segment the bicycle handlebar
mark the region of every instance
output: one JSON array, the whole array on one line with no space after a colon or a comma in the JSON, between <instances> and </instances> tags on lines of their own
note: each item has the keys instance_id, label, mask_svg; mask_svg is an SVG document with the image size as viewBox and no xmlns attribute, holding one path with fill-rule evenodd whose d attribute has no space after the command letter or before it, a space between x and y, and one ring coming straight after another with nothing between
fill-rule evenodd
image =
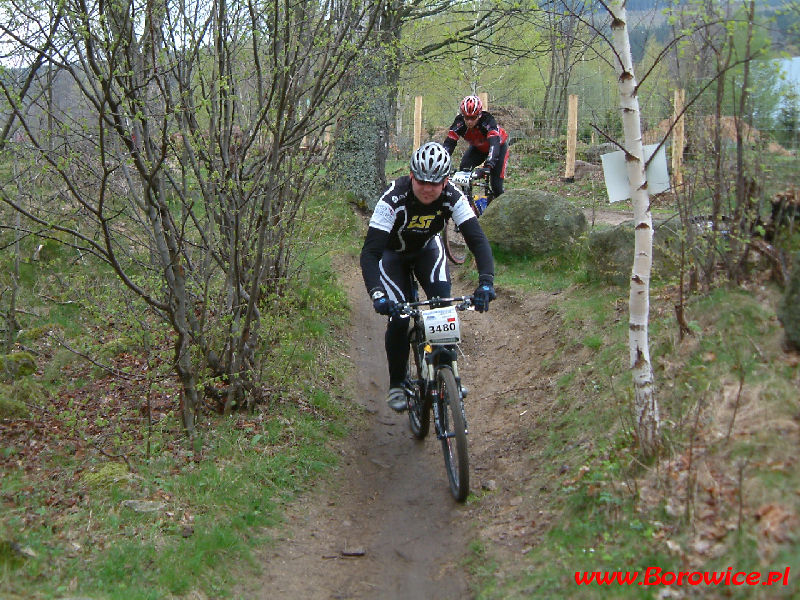
<instances>
[{"instance_id":1,"label":"bicycle handlebar","mask_svg":"<svg viewBox=\"0 0 800 600\"><path fill-rule=\"evenodd\" d=\"M483 167L476 167L470 170L460 171L456 171L449 176L456 183L464 185L468 182L467 181L471 182L479 180L489 180L489 173L485 172L481 175L475 172L479 169L486 169Z\"/></svg>"},{"instance_id":2,"label":"bicycle handlebar","mask_svg":"<svg viewBox=\"0 0 800 600\"><path fill-rule=\"evenodd\" d=\"M416 308L423 306L434 306L436 307L448 305L454 302L459 303L455 305L456 310L462 311L474 309L474 298L472 295L447 298L434 297L423 301L399 303L398 308L399 313L411 316L419 312Z\"/></svg>"}]
</instances>

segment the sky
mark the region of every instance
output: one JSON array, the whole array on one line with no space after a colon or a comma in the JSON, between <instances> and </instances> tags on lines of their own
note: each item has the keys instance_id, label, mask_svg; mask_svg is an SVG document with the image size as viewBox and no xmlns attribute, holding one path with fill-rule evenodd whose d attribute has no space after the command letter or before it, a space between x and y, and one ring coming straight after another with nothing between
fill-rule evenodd
<instances>
[{"instance_id":1,"label":"sky","mask_svg":"<svg viewBox=\"0 0 800 600\"><path fill-rule=\"evenodd\" d=\"M786 75L788 81L792 82L794 87L797 91L798 95L800 95L800 56L783 59L779 59L780 64Z\"/></svg>"}]
</instances>

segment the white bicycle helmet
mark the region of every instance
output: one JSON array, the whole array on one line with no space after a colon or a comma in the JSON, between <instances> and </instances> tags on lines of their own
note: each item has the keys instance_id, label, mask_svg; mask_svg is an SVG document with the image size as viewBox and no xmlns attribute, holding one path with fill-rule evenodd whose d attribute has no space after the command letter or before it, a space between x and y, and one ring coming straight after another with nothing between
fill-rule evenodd
<instances>
[{"instance_id":1,"label":"white bicycle helmet","mask_svg":"<svg viewBox=\"0 0 800 600\"><path fill-rule=\"evenodd\" d=\"M442 181L449 175L451 164L451 156L441 144L434 142L427 142L417 149L413 154L410 163L410 170L416 180L424 182L434 183L438 183Z\"/></svg>"}]
</instances>

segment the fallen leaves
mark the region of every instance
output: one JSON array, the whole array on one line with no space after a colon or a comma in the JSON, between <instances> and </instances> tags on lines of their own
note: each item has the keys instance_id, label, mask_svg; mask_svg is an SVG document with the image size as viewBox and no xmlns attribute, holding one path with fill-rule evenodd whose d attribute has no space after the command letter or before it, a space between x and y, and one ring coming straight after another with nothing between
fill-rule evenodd
<instances>
[{"instance_id":1,"label":"fallen leaves","mask_svg":"<svg viewBox=\"0 0 800 600\"><path fill-rule=\"evenodd\" d=\"M758 508L755 512L755 516L758 522L758 530L760 535L769 540L779 543L784 543L790 541L799 532L795 531L800 523L797 515L790 509L776 503L768 503Z\"/></svg>"}]
</instances>

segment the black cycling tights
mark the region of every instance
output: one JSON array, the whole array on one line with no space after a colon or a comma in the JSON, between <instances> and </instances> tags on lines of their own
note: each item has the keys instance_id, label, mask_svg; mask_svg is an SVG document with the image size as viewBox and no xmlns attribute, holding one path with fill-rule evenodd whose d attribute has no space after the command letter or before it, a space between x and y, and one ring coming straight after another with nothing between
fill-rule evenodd
<instances>
[{"instance_id":1,"label":"black cycling tights","mask_svg":"<svg viewBox=\"0 0 800 600\"><path fill-rule=\"evenodd\" d=\"M490 173L490 180L492 189L494 193L494 198L500 196L504 190L503 170L505 165L508 148L507 144L501 144L500 149L500 155ZM474 146L470 145L463 155L460 163L459 170L471 170L476 167L481 165L486 159L489 154L480 151Z\"/></svg>"},{"instance_id":2,"label":"black cycling tights","mask_svg":"<svg viewBox=\"0 0 800 600\"><path fill-rule=\"evenodd\" d=\"M437 234L421 251L412 255L407 255L389 250L385 251L379 264L381 281L390 299L396 302L407 301L411 296L411 273L413 272L423 289L427 298L438 297L450 297L451 285L449 270L442 242ZM385 345L389 369L390 387L399 387L406 376L406 368L409 352L408 343L409 317L389 319L385 337Z\"/></svg>"}]
</instances>

